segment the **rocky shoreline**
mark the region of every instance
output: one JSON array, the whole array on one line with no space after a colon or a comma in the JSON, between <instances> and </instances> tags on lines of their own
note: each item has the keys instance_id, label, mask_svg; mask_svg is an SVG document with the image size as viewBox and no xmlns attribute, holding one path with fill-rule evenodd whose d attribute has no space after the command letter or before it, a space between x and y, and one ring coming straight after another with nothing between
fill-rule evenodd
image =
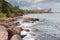
<instances>
[{"instance_id":1,"label":"rocky shoreline","mask_svg":"<svg viewBox=\"0 0 60 40\"><path fill-rule=\"evenodd\" d=\"M21 29L22 31L22 28L16 27L13 25L12 25L14 21L15 21L19 18L18 17L14 17L12 18L0 18L0 40L20 40L21 39L20 34L19 36ZM11 25L11 23L12 23L12 24ZM12 26L13 26L13 27L12 28Z\"/></svg>"},{"instance_id":2,"label":"rocky shoreline","mask_svg":"<svg viewBox=\"0 0 60 40\"><path fill-rule=\"evenodd\" d=\"M0 26L0 40L20 40L21 38L20 32L22 31L22 28L17 27L7 28L3 27L5 26Z\"/></svg>"},{"instance_id":3,"label":"rocky shoreline","mask_svg":"<svg viewBox=\"0 0 60 40\"><path fill-rule=\"evenodd\" d=\"M21 27L17 27L17 25L19 22L14 23L14 20L15 22L18 18L19 17L15 17L13 18L0 18L1 23L0 24L0 39L3 40L22 40L22 38L26 35L21 35L21 31L25 30ZM32 21L32 23L36 21L40 21L39 20L38 18L21 18L25 21L23 22L27 22ZM30 31L28 29L24 31Z\"/></svg>"},{"instance_id":4,"label":"rocky shoreline","mask_svg":"<svg viewBox=\"0 0 60 40\"><path fill-rule=\"evenodd\" d=\"M18 19L18 17L10 17L8 18L0 18L0 21L5 21L9 22L10 21L14 21Z\"/></svg>"}]
</instances>

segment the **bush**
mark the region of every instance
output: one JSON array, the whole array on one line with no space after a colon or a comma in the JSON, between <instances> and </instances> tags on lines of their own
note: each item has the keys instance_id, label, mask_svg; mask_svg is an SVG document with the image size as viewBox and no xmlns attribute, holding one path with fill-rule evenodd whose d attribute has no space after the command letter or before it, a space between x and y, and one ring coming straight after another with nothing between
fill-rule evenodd
<instances>
[{"instance_id":1,"label":"bush","mask_svg":"<svg viewBox=\"0 0 60 40\"><path fill-rule=\"evenodd\" d=\"M7 12L6 17L13 17L15 15L12 13L8 13Z\"/></svg>"},{"instance_id":2,"label":"bush","mask_svg":"<svg viewBox=\"0 0 60 40\"><path fill-rule=\"evenodd\" d=\"M6 14L2 13L0 13L0 18L6 18Z\"/></svg>"}]
</instances>

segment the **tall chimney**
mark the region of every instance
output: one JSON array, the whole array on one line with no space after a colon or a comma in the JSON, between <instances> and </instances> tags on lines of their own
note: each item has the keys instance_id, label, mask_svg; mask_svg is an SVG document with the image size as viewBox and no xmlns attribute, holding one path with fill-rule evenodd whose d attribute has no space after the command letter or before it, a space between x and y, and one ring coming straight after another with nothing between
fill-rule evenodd
<instances>
[{"instance_id":1,"label":"tall chimney","mask_svg":"<svg viewBox=\"0 0 60 40\"><path fill-rule=\"evenodd\" d=\"M48 11L50 14L52 12L52 8L49 8Z\"/></svg>"}]
</instances>

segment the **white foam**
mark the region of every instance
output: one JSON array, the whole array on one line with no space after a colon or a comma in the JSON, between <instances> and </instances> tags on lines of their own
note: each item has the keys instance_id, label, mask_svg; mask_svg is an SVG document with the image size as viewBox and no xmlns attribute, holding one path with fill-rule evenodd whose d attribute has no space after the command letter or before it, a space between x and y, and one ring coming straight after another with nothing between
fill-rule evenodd
<instances>
[{"instance_id":1,"label":"white foam","mask_svg":"<svg viewBox=\"0 0 60 40\"><path fill-rule=\"evenodd\" d=\"M38 23L33 25L33 23L30 24L30 23L24 23L21 25L25 29L28 28L28 29L31 29L31 31L29 33L26 33L24 35L28 35L27 36L23 38L23 40L60 40L60 14L28 14L28 15L25 15L26 18L28 16L28 17L38 18L42 20L43 19L43 21L39 21L39 23L37 22ZM35 34L35 36L32 35ZM23 35L23 34L22 34Z\"/></svg>"}]
</instances>

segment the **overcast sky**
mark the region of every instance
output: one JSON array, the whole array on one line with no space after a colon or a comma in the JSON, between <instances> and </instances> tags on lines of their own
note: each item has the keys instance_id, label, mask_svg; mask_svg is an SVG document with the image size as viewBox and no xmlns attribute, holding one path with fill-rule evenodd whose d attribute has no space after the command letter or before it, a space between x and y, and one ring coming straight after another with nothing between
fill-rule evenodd
<instances>
[{"instance_id":1,"label":"overcast sky","mask_svg":"<svg viewBox=\"0 0 60 40\"><path fill-rule=\"evenodd\" d=\"M60 12L60 0L5 0L11 3L13 5L19 5L20 8L27 9L45 9L52 8L54 10L52 11L59 12Z\"/></svg>"}]
</instances>

